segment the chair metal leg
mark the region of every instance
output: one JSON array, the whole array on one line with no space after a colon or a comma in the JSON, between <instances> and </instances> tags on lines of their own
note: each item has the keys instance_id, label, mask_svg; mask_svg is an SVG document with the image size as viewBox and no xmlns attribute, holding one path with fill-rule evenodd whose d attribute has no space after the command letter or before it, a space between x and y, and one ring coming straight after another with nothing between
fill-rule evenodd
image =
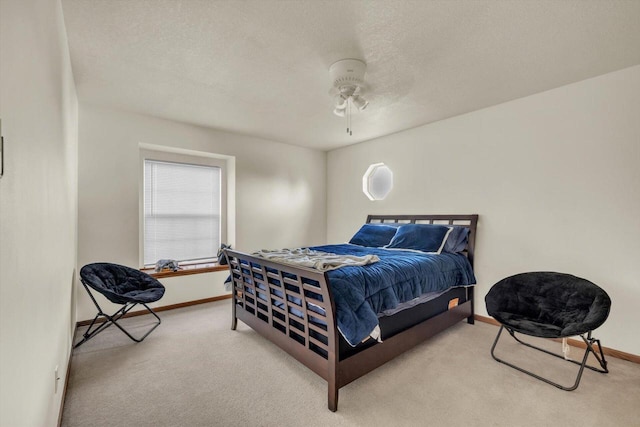
<instances>
[{"instance_id":1,"label":"chair metal leg","mask_svg":"<svg viewBox=\"0 0 640 427\"><path fill-rule=\"evenodd\" d=\"M126 304L112 315L105 314L86 285L83 283L92 300L98 311L86 332L83 335L83 339L73 346L75 349L96 335L112 325L116 326L132 340L136 342L141 342L156 328L160 325L161 320L153 310L144 303L128 303ZM138 304L144 306L158 321L140 338L135 338L117 322L119 320ZM93 331L91 330L100 316L104 317L105 320L97 327Z\"/></svg>"},{"instance_id":2,"label":"chair metal leg","mask_svg":"<svg viewBox=\"0 0 640 427\"><path fill-rule=\"evenodd\" d=\"M565 359L563 355L557 354L525 342L517 338L514 331L508 327L501 325L500 329L492 346L491 351L492 357L497 361L513 368L517 370L556 387L563 390L570 391L575 390L578 386L585 367L597 372L604 373L608 373L607 363L601 348L600 341L591 337L591 331L589 331L587 337L580 335L586 345L586 349L581 363L571 360ZM495 354L495 349L501 335L503 329L507 329L509 333L517 342L526 346L573 363L580 366L575 382L572 386L566 387L541 376L498 358ZM600 365L602 369L590 366L586 364L590 352L593 353ZM600 354L596 353L593 347L593 343L597 343Z\"/></svg>"},{"instance_id":3,"label":"chair metal leg","mask_svg":"<svg viewBox=\"0 0 640 427\"><path fill-rule=\"evenodd\" d=\"M89 327L83 335L83 339L73 346L76 348L96 335L113 324L113 321L108 319L115 318L121 318L118 314L127 309L127 304L111 316L106 315L100 308L99 311L94 318ZM92 331L92 327L96 324L96 322L101 315L103 317L108 320L104 320Z\"/></svg>"},{"instance_id":4,"label":"chair metal leg","mask_svg":"<svg viewBox=\"0 0 640 427\"><path fill-rule=\"evenodd\" d=\"M153 310L144 303L139 304L143 306L157 319L157 323L156 323L140 338L135 338L116 321L126 313L126 312L114 319L110 319L112 323L116 326L132 340L136 342L141 342L156 328L161 324L161 320ZM135 304L130 307L133 308L136 304Z\"/></svg>"}]
</instances>

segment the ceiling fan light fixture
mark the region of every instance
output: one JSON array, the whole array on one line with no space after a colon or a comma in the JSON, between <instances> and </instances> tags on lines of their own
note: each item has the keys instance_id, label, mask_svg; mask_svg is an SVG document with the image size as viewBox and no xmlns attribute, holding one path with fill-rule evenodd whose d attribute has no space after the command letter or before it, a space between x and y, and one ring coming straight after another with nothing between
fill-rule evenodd
<instances>
[{"instance_id":1,"label":"ceiling fan light fixture","mask_svg":"<svg viewBox=\"0 0 640 427\"><path fill-rule=\"evenodd\" d=\"M367 100L360 96L353 96L352 101L353 105L361 111L365 110L369 103Z\"/></svg>"},{"instance_id":2,"label":"ceiling fan light fixture","mask_svg":"<svg viewBox=\"0 0 640 427\"><path fill-rule=\"evenodd\" d=\"M351 120L352 109L355 112L362 111L369 105L368 101L361 96L365 89L364 77L366 72L366 63L360 60L354 59L343 59L332 64L329 69L332 86L331 92L335 97L334 114L341 117L347 117L347 134L352 135Z\"/></svg>"},{"instance_id":3,"label":"ceiling fan light fixture","mask_svg":"<svg viewBox=\"0 0 640 427\"><path fill-rule=\"evenodd\" d=\"M348 98L346 98L340 95L340 96L337 97L335 101L335 108L337 109L344 110L347 108Z\"/></svg>"}]
</instances>

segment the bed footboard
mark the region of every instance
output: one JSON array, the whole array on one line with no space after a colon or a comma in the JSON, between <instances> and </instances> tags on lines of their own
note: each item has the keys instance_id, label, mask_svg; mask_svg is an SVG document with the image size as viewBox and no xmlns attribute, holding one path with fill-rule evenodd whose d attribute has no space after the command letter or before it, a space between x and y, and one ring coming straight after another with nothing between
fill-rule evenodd
<instances>
[{"instance_id":1,"label":"bed footboard","mask_svg":"<svg viewBox=\"0 0 640 427\"><path fill-rule=\"evenodd\" d=\"M338 359L336 328L334 312L335 308L325 274L315 270L285 265L268 261L264 259L232 250L226 250L232 281L232 324L230 328L235 329L239 319L277 345L328 382L329 408L333 411L337 410L338 383L336 376Z\"/></svg>"}]
</instances>

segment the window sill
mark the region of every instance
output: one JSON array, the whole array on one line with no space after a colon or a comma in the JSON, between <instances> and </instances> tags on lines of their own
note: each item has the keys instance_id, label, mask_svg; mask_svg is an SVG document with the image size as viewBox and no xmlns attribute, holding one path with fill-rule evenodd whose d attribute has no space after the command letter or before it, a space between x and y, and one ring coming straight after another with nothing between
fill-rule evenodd
<instances>
[{"instance_id":1,"label":"window sill","mask_svg":"<svg viewBox=\"0 0 640 427\"><path fill-rule=\"evenodd\" d=\"M163 278L205 273L207 273L228 270L228 266L211 263L212 264L201 264L182 266L180 270L177 271L165 270L157 272L152 268L142 268L141 271L148 274L156 279Z\"/></svg>"}]
</instances>

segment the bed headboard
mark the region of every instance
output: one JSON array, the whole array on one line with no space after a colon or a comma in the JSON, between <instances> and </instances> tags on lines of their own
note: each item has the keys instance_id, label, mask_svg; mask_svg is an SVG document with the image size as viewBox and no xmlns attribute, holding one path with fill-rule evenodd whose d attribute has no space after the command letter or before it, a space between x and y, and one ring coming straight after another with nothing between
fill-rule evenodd
<instances>
[{"instance_id":1,"label":"bed headboard","mask_svg":"<svg viewBox=\"0 0 640 427\"><path fill-rule=\"evenodd\" d=\"M366 223L405 223L453 225L468 227L469 231L468 244L465 252L472 266L473 266L475 242L477 224L478 218L478 214L464 215L452 215L439 214L435 215L368 215Z\"/></svg>"}]
</instances>

